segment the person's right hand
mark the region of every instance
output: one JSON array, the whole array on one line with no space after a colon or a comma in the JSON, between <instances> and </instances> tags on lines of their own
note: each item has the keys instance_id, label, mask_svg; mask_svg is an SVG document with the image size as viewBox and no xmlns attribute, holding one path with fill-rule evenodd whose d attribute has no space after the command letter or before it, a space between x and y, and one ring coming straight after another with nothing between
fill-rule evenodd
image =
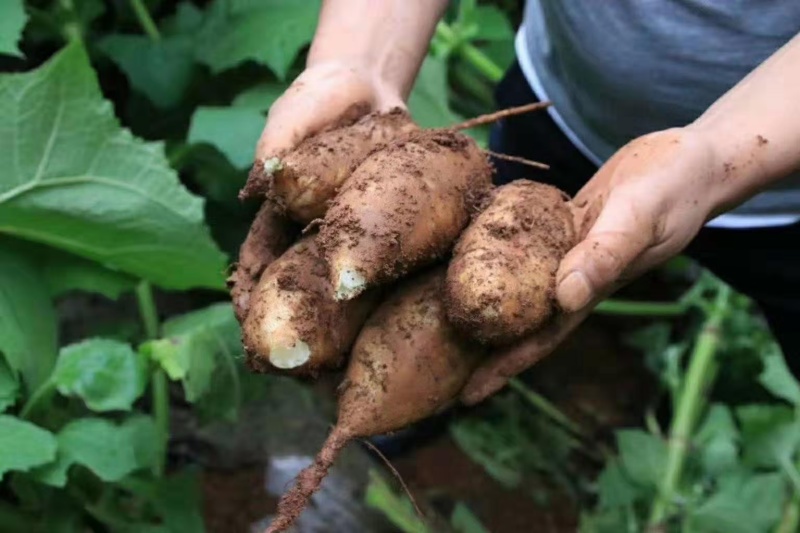
<instances>
[{"instance_id":1,"label":"person's right hand","mask_svg":"<svg viewBox=\"0 0 800 533\"><path fill-rule=\"evenodd\" d=\"M384 82L368 67L352 63L322 62L310 66L296 79L282 96L271 106L265 127L256 148L256 161L262 161L291 149L305 138L324 130L352 121L371 111L386 111L395 107L406 107L400 92Z\"/></svg>"}]
</instances>

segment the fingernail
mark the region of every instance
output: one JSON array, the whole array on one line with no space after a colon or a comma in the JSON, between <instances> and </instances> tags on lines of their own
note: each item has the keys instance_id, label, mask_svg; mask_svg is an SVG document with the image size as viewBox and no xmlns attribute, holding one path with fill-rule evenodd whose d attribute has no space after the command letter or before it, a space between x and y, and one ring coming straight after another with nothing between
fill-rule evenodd
<instances>
[{"instance_id":1,"label":"fingernail","mask_svg":"<svg viewBox=\"0 0 800 533\"><path fill-rule=\"evenodd\" d=\"M583 272L579 271L572 271L559 283L556 291L558 301L563 309L569 312L574 312L580 310L590 303L594 296L594 292L587 278Z\"/></svg>"}]
</instances>

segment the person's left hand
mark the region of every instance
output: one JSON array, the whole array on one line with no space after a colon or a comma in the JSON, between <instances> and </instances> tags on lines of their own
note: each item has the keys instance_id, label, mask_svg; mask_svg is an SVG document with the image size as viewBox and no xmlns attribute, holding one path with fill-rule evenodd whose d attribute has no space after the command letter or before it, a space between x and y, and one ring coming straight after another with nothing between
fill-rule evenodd
<instances>
[{"instance_id":1,"label":"person's left hand","mask_svg":"<svg viewBox=\"0 0 800 533\"><path fill-rule=\"evenodd\" d=\"M462 401L467 404L477 403L502 388L511 378L552 352L586 317L600 301L636 276L678 254L691 240L705 223L720 207L714 185L724 178L724 166L718 161L711 144L699 133L688 127L662 131L636 139L618 151L579 192L572 202L575 223L580 240L562 260L556 277L556 301L562 311L544 328L513 346L498 351L475 372L462 394Z\"/></svg>"}]
</instances>

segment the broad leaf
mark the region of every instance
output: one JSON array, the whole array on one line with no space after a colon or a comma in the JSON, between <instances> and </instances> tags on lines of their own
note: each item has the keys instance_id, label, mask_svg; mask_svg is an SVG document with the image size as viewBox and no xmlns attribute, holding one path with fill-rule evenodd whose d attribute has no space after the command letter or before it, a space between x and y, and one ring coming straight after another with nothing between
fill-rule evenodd
<instances>
[{"instance_id":1,"label":"broad leaf","mask_svg":"<svg viewBox=\"0 0 800 533\"><path fill-rule=\"evenodd\" d=\"M28 422L6 415L0 415L0 482L5 473L11 471L26 471L54 460L56 456L56 439L51 433Z\"/></svg>"},{"instance_id":2,"label":"broad leaf","mask_svg":"<svg viewBox=\"0 0 800 533\"><path fill-rule=\"evenodd\" d=\"M667 446L663 440L651 434L637 430L622 430L617 433L620 460L625 472L630 479L642 486L656 488L660 482L665 466L667 454Z\"/></svg>"},{"instance_id":3,"label":"broad leaf","mask_svg":"<svg viewBox=\"0 0 800 533\"><path fill-rule=\"evenodd\" d=\"M4 356L0 352L0 414L9 407L15 404L19 395L20 385L16 374L7 363Z\"/></svg>"},{"instance_id":4,"label":"broad leaf","mask_svg":"<svg viewBox=\"0 0 800 533\"><path fill-rule=\"evenodd\" d=\"M255 147L265 123L264 115L258 109L243 107L199 107L193 114L187 140L191 143L207 143L212 145L225 155L234 166L241 169L249 168L253 164Z\"/></svg>"},{"instance_id":5,"label":"broad leaf","mask_svg":"<svg viewBox=\"0 0 800 533\"><path fill-rule=\"evenodd\" d=\"M4 353L11 369L22 374L29 390L34 390L47 379L53 367L57 353L56 332L56 315L45 284L34 262L23 256L17 251L5 246L5 240L0 243L0 352Z\"/></svg>"},{"instance_id":6,"label":"broad leaf","mask_svg":"<svg viewBox=\"0 0 800 533\"><path fill-rule=\"evenodd\" d=\"M167 162L160 144L144 143L119 126L108 103L102 99L94 73L83 48L73 43L34 72L0 75L0 143L5 149L0 152L0 231L63 249L127 273L150 280L168 288L222 287L224 257L211 239L203 221L203 202L186 191Z\"/></svg>"},{"instance_id":7,"label":"broad leaf","mask_svg":"<svg viewBox=\"0 0 800 533\"><path fill-rule=\"evenodd\" d=\"M159 108L169 108L180 102L191 80L194 62L194 46L190 37L182 35L163 38L157 41L142 35L126 35L119 34L107 36L97 46L124 72L133 87L144 94Z\"/></svg>"},{"instance_id":8,"label":"broad leaf","mask_svg":"<svg viewBox=\"0 0 800 533\"><path fill-rule=\"evenodd\" d=\"M734 420L729 408L724 405L715 404L710 409L695 438L701 457L701 462L706 472L712 475L717 475L736 466L738 458L738 449L737 445L738 431Z\"/></svg>"},{"instance_id":9,"label":"broad leaf","mask_svg":"<svg viewBox=\"0 0 800 533\"><path fill-rule=\"evenodd\" d=\"M759 382L769 391L774 395L787 401L796 406L800 406L800 385L787 366L783 355L779 353L773 353L764 357L764 369L762 373L759 377Z\"/></svg>"},{"instance_id":10,"label":"broad leaf","mask_svg":"<svg viewBox=\"0 0 800 533\"><path fill-rule=\"evenodd\" d=\"M765 532L780 519L786 485L780 474L771 474L753 475L737 474L722 479L719 489L706 501L691 513L691 524L699 531L711 533L748 533Z\"/></svg>"},{"instance_id":11,"label":"broad leaf","mask_svg":"<svg viewBox=\"0 0 800 533\"><path fill-rule=\"evenodd\" d=\"M617 459L612 459L605 466L598 479L597 488L599 499L599 504L601 508L623 507L631 504L641 495L641 490L628 480Z\"/></svg>"},{"instance_id":12,"label":"broad leaf","mask_svg":"<svg viewBox=\"0 0 800 533\"><path fill-rule=\"evenodd\" d=\"M212 71L217 72L236 66L248 60L254 60L271 68L279 78L285 79L288 71L301 49L312 40L320 5L320 0L217 0L209 9L196 43L198 59L211 67Z\"/></svg>"},{"instance_id":13,"label":"broad leaf","mask_svg":"<svg viewBox=\"0 0 800 533\"><path fill-rule=\"evenodd\" d=\"M134 401L140 397L146 385L146 370L143 359L127 344L109 339L89 339L62 349L51 379L60 393L66 396L74 396L83 399L87 406L94 411L101 412L116 410L130 410Z\"/></svg>"},{"instance_id":14,"label":"broad leaf","mask_svg":"<svg viewBox=\"0 0 800 533\"><path fill-rule=\"evenodd\" d=\"M448 88L446 75L447 67L444 60L428 57L423 64L408 101L408 107L415 121L422 127L429 128L450 126L463 120L451 110L448 101Z\"/></svg>"},{"instance_id":15,"label":"broad leaf","mask_svg":"<svg viewBox=\"0 0 800 533\"><path fill-rule=\"evenodd\" d=\"M283 93L288 88L288 84L278 83L264 83L253 87L239 94L233 101L233 106L238 107L251 108L259 111L266 112L271 106Z\"/></svg>"},{"instance_id":16,"label":"broad leaf","mask_svg":"<svg viewBox=\"0 0 800 533\"><path fill-rule=\"evenodd\" d=\"M121 294L134 290L137 280L125 274L108 269L97 263L66 252L51 248L47 248L47 252L43 255L46 260L42 265L42 273L52 296L59 296L67 292L78 290L100 294L111 299L117 299Z\"/></svg>"},{"instance_id":17,"label":"broad leaf","mask_svg":"<svg viewBox=\"0 0 800 533\"><path fill-rule=\"evenodd\" d=\"M186 398L189 402L197 402L208 394L213 394L214 410L217 414L229 418L236 412L241 401L241 390L236 359L241 349L240 332L239 327L229 303L222 303L166 321L163 325L165 338L146 343L141 350L163 367L172 380L182 380Z\"/></svg>"},{"instance_id":18,"label":"broad leaf","mask_svg":"<svg viewBox=\"0 0 800 533\"><path fill-rule=\"evenodd\" d=\"M749 405L737 409L736 413L742 428L743 458L746 464L758 467L785 467L791 460L800 445L800 422L796 420L793 411L786 406L764 405Z\"/></svg>"},{"instance_id":19,"label":"broad leaf","mask_svg":"<svg viewBox=\"0 0 800 533\"><path fill-rule=\"evenodd\" d=\"M134 471L152 466L157 456L157 435L155 425L151 418L143 416L134 416L119 426L108 420L97 418L85 418L72 421L57 434L58 452L56 461L37 470L34 475L39 481L55 487L62 487L66 485L70 466L77 464L86 467L102 480L108 482L119 481Z\"/></svg>"},{"instance_id":20,"label":"broad leaf","mask_svg":"<svg viewBox=\"0 0 800 533\"><path fill-rule=\"evenodd\" d=\"M23 0L3 0L0 4L0 54L23 56L18 47L18 43L21 38L24 27L27 20L27 16L24 10Z\"/></svg>"}]
</instances>

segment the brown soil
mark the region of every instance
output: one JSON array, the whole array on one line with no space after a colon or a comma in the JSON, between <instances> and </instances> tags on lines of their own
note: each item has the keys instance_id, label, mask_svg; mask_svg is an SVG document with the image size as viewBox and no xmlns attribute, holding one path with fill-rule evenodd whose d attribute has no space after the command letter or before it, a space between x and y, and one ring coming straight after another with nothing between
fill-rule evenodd
<instances>
[{"instance_id":1,"label":"brown soil","mask_svg":"<svg viewBox=\"0 0 800 533\"><path fill-rule=\"evenodd\" d=\"M265 492L264 466L260 465L231 471L204 470L202 477L202 488L204 520L208 533L241 533L249 531L252 524L258 522L276 509L277 501Z\"/></svg>"},{"instance_id":2,"label":"brown soil","mask_svg":"<svg viewBox=\"0 0 800 533\"><path fill-rule=\"evenodd\" d=\"M527 180L518 180L497 189L491 202L462 235L456 247L449 267L446 293L448 316L458 329L484 343L507 344L520 339L543 325L551 316L556 306L554 299L555 277L559 262L576 241L572 218L564 193L553 187ZM496 310L492 319L486 317L486 308Z\"/></svg>"},{"instance_id":3,"label":"brown soil","mask_svg":"<svg viewBox=\"0 0 800 533\"><path fill-rule=\"evenodd\" d=\"M374 153L359 166L332 202L320 230L320 239L328 260L334 270L341 259L348 258L349 265L360 271L369 284L379 284L400 278L410 270L432 262L446 254L485 194L489 191L492 171L486 157L472 140L460 133L440 130L424 130L411 133L389 144L382 150Z\"/></svg>"}]
</instances>

